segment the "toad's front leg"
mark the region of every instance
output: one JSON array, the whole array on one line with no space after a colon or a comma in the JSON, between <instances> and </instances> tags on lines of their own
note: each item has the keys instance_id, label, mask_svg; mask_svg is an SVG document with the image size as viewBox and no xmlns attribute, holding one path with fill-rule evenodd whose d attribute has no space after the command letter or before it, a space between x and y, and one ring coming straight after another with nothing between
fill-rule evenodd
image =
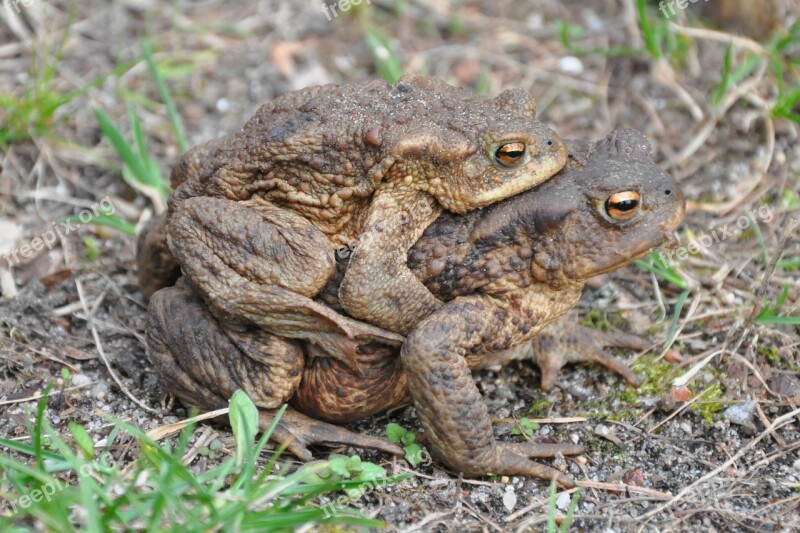
<instances>
[{"instance_id":1,"label":"toad's front leg","mask_svg":"<svg viewBox=\"0 0 800 533\"><path fill-rule=\"evenodd\" d=\"M354 368L356 348L360 342L375 340L397 345L403 341L400 337L341 315L311 299L324 285L334 271L335 262L333 246L325 235L301 216L260 200L242 202L210 197L191 197L177 200L171 209L167 222L169 248L182 269L183 274L207 301L213 313L219 318L253 324L272 334L307 341L320 346L329 354Z\"/></svg>"},{"instance_id":2,"label":"toad's front leg","mask_svg":"<svg viewBox=\"0 0 800 533\"><path fill-rule=\"evenodd\" d=\"M483 352L502 351L527 340L558 314L573 305L579 293L532 294L506 301L484 296L461 297L450 302L415 327L409 335L400 353L408 378L410 393L424 428L433 455L455 470L471 476L480 476L488 474L523 475L554 480L568 488L574 485L572 480L557 470L528 459L555 452L551 446L546 450L534 443L512 444L497 443L494 438L488 412L470 371L470 362ZM566 454L583 453L583 447L567 445L554 450Z\"/></svg>"},{"instance_id":3,"label":"toad's front leg","mask_svg":"<svg viewBox=\"0 0 800 533\"><path fill-rule=\"evenodd\" d=\"M431 293L406 265L407 253L424 231L440 214L441 209L433 198L420 191L398 188L380 190L374 197L365 226L360 235L358 245L350 259L346 273L339 290L339 299L343 308L351 315L396 333L406 333L418 322L441 306L442 302Z\"/></svg>"}]
</instances>

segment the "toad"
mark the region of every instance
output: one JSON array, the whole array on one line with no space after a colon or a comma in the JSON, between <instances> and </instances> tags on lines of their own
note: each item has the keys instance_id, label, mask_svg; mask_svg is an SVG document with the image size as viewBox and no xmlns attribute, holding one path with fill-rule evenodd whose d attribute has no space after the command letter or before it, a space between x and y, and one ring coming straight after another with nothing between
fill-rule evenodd
<instances>
[{"instance_id":1,"label":"toad","mask_svg":"<svg viewBox=\"0 0 800 533\"><path fill-rule=\"evenodd\" d=\"M240 131L189 151L179 162L171 175L173 189L165 221L152 225L140 240L139 264L141 285L148 296L181 271L220 319L245 318L264 331L311 342L352 365L356 344L372 338L399 343L402 339L378 328L402 334L442 304L406 266L407 251L442 210L463 214L524 191L556 174L566 163L566 147L554 132L535 118L536 103L527 91L512 88L489 100L431 77L409 76L394 84L378 81L357 85L326 85L287 93L262 106ZM334 312L312 301L335 271L335 249L346 245L356 248L337 297L348 314L378 327L372 327Z\"/></svg>"},{"instance_id":2,"label":"toad","mask_svg":"<svg viewBox=\"0 0 800 533\"><path fill-rule=\"evenodd\" d=\"M357 354L358 374L335 359L320 356L318 347L273 335L249 324L219 321L185 281L154 294L148 312L148 348L151 361L167 379L171 389L185 404L211 409L219 407L238 388L245 389L261 409L266 424L277 405L290 399L294 407L281 422L278 439L292 439L288 448L303 459L311 456L305 445L323 442L337 442L398 452L380 439L355 435L335 425L311 418L333 421L355 420L407 402L410 394L425 427L431 449L442 462L468 475L517 474L558 479L563 485L570 485L569 478L528 458L557 451L579 453L581 448L495 443L485 407L469 370L529 358L542 368L544 388L552 387L559 368L567 362L598 361L635 383L636 377L622 362L601 353L604 346L642 347L641 341L626 335L591 334L573 326L566 330L549 324L575 304L587 278L618 268L664 242L682 219L685 201L677 183L650 160L647 140L636 131L621 130L596 143L575 142L571 146L569 165L553 180L489 208L464 215L441 214L409 252L407 266L428 289L448 303L418 323L407 338L398 359L396 348L376 343L363 345ZM335 279L324 297L336 296Z\"/></svg>"}]
</instances>

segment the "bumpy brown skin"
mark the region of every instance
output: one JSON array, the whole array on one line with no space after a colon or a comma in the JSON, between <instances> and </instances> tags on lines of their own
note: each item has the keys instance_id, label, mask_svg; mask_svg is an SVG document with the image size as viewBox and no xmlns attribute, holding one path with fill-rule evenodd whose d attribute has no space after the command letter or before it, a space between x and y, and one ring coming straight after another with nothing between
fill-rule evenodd
<instances>
[{"instance_id":1,"label":"bumpy brown skin","mask_svg":"<svg viewBox=\"0 0 800 533\"><path fill-rule=\"evenodd\" d=\"M517 474L554 478L566 486L572 482L559 472L531 461L525 456L537 456L540 451L535 445L495 444L489 418L469 371L518 359L531 359L542 368L542 387L552 388L559 369L568 362L597 361L636 384L636 376L621 362L602 353L603 347L614 346L641 349L647 346L635 336L602 334L551 322L575 304L587 278L625 265L668 239L684 215L684 198L677 183L649 159L649 145L641 133L621 129L597 144L573 143L570 148L572 162L552 181L482 211L462 216L443 215L427 230L409 254L409 266L435 295L451 301L422 322L410 333L401 351L403 365L379 382L385 389L406 379L433 453L449 466L468 475ZM293 402L306 412L332 420L341 413L336 400L341 375L349 371L339 365L326 369L327 382L318 377L313 391L302 382ZM639 214L624 222L614 220L605 212L607 199L616 192L635 191L642 197Z\"/></svg>"},{"instance_id":2,"label":"bumpy brown skin","mask_svg":"<svg viewBox=\"0 0 800 533\"><path fill-rule=\"evenodd\" d=\"M585 279L625 265L666 241L683 218L685 201L676 181L649 160L649 145L640 133L622 129L592 147L587 157L591 164L575 172L567 171L537 189L465 218L475 221L469 231L469 246L463 247L461 237L453 234L457 226L464 227L464 221L449 224L438 221L426 236L441 235L438 245L457 246L458 252L445 255L441 267L421 269L413 252L409 261L415 273L424 273L424 282L435 292L444 288L457 297L417 325L403 344L401 355L413 402L425 428L431 453L455 470L471 476L489 473L553 478L566 487L573 482L556 470L528 460L529 451L520 446L495 443L487 410L470 373L470 359L486 359L488 354L512 354L578 301ZM633 190L641 197L637 214L622 222L610 217L609 198ZM463 282L470 271L475 280Z\"/></svg>"},{"instance_id":3,"label":"bumpy brown skin","mask_svg":"<svg viewBox=\"0 0 800 533\"><path fill-rule=\"evenodd\" d=\"M525 90L509 90L490 100L432 78L411 75L392 85L381 81L358 85L327 85L288 93L261 107L239 132L189 151L171 175L174 189L165 220L157 220L140 240L139 263L143 289L148 295L174 282L176 270L163 262L166 244L185 275L221 319L245 320L269 332L314 343L331 355L355 365L355 346L372 339L398 343L398 338L333 312L311 301L335 271L334 250L359 243L340 288L339 299L349 315L401 334L443 304L407 269L405 253L443 209L460 214L511 196L540 183L558 172L566 162L566 148L556 134L535 119L535 102ZM524 144L524 153L511 165L497 158L497 148L510 142ZM166 235L160 245L154 235ZM150 257L160 258L152 267Z\"/></svg>"},{"instance_id":4,"label":"bumpy brown skin","mask_svg":"<svg viewBox=\"0 0 800 533\"><path fill-rule=\"evenodd\" d=\"M444 300L453 300L419 325L409 336L402 355L411 372L407 375L391 348L374 344L359 347L358 375L333 358L318 357L314 346L303 344L307 360L299 386L294 375L257 377L241 359L265 362L272 356L298 358L288 347L269 347L269 343L284 342L296 347L292 340L269 338L257 354L237 340L210 342L203 334L188 334L180 329L191 319L203 331L231 330L232 324L219 323L198 298L191 299L183 286L158 292L149 309L148 345L152 362L161 369L185 403L211 408L222 404L237 387L252 392L262 380L274 387L273 380L292 379L281 398L288 398L294 386L293 406L316 418L339 421L354 420L407 402L409 374L412 395L432 438L432 448L445 463L472 475L507 472L552 477L558 474L525 458L543 453L539 446L494 444L485 409L467 370L531 357L543 369L543 386L552 387L559 368L566 362L597 360L635 383L635 376L621 362L601 354L602 347L618 345L642 348L640 339L622 336L585 337L580 329L571 328L567 336L558 326L542 327L574 304L587 277L619 267L663 242L683 216L683 197L676 183L649 160L647 140L635 131L623 130L596 144L573 143L571 164L552 182L485 210L464 216L442 215L412 249L408 263L419 279ZM286 429L302 441L294 452L306 457L305 443L338 440L367 447L381 447L373 442L359 442L358 437L319 422L313 431L301 423ZM644 198L639 215L624 223L615 222L602 212L603 203L612 193L634 189ZM266 396L253 392L259 406L269 410L280 405L272 390ZM325 296L336 296L335 282ZM562 353L562 348L573 348L579 353ZM530 338L541 329L542 334L531 342Z\"/></svg>"}]
</instances>

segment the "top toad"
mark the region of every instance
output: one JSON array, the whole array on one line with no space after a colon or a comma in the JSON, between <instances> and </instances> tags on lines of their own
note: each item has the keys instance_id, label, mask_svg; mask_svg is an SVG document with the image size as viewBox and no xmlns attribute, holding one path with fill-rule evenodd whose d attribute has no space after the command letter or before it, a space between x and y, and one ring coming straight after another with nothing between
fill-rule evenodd
<instances>
[{"instance_id":1,"label":"top toad","mask_svg":"<svg viewBox=\"0 0 800 533\"><path fill-rule=\"evenodd\" d=\"M566 147L556 134L535 119L535 102L525 90L511 89L490 100L430 77L412 76L393 84L377 81L359 85L326 85L287 93L262 106L240 131L193 149L181 158L172 175L173 193L162 234L185 276L222 315L259 297L258 292L269 286L272 293L259 295L277 302L275 312L285 304L297 308L292 298L313 298L335 271L335 249L357 245L339 293L342 306L351 315L401 334L443 304L406 267L407 251L442 210L463 213L501 200L537 185L557 173L566 164ZM288 329L283 316L273 329L263 312L258 324L276 333L303 339L305 326L296 322ZM339 327L353 339L352 323L342 320ZM143 281L146 293L160 288ZM235 287L248 283L247 294ZM309 300L308 315L317 314ZM276 300L275 290L285 291Z\"/></svg>"}]
</instances>

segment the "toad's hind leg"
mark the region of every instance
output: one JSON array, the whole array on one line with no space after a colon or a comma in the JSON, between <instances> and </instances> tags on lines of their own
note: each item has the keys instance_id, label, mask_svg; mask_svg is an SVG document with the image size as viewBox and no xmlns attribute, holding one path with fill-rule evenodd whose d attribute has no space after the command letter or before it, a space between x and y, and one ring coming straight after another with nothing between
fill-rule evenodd
<instances>
[{"instance_id":1,"label":"toad's hind leg","mask_svg":"<svg viewBox=\"0 0 800 533\"><path fill-rule=\"evenodd\" d=\"M232 324L221 324L209 311L201 298L179 281L177 286L164 289L153 295L148 308L147 327L148 357L170 389L186 406L209 410L225 407L228 399L238 389L243 389L259 408L260 429L264 430L271 423L276 409L289 400L300 383L304 365L303 349L295 342L265 333L256 328ZM334 425L314 420L289 408L284 414L272 438L287 445L289 451L304 460L313 458L307 446L315 444L350 445L402 455L403 450L382 439L359 435Z\"/></svg>"},{"instance_id":2,"label":"toad's hind leg","mask_svg":"<svg viewBox=\"0 0 800 533\"><path fill-rule=\"evenodd\" d=\"M307 341L320 346L331 356L338 358L350 366L355 367L355 351L360 341L379 340L398 345L402 338L339 314L311 299L325 284L334 272L335 260L333 247L326 235L300 215L259 200L240 202L220 198L202 197L182 198L179 188L167 222L170 250L181 266L184 275L206 300L214 314L223 319L255 325L274 335Z\"/></svg>"},{"instance_id":3,"label":"toad's hind leg","mask_svg":"<svg viewBox=\"0 0 800 533\"><path fill-rule=\"evenodd\" d=\"M166 212L151 218L138 237L136 249L137 272L140 289L147 300L160 289L174 285L175 281L180 277L180 266L172 255L167 244L166 221Z\"/></svg>"}]
</instances>

